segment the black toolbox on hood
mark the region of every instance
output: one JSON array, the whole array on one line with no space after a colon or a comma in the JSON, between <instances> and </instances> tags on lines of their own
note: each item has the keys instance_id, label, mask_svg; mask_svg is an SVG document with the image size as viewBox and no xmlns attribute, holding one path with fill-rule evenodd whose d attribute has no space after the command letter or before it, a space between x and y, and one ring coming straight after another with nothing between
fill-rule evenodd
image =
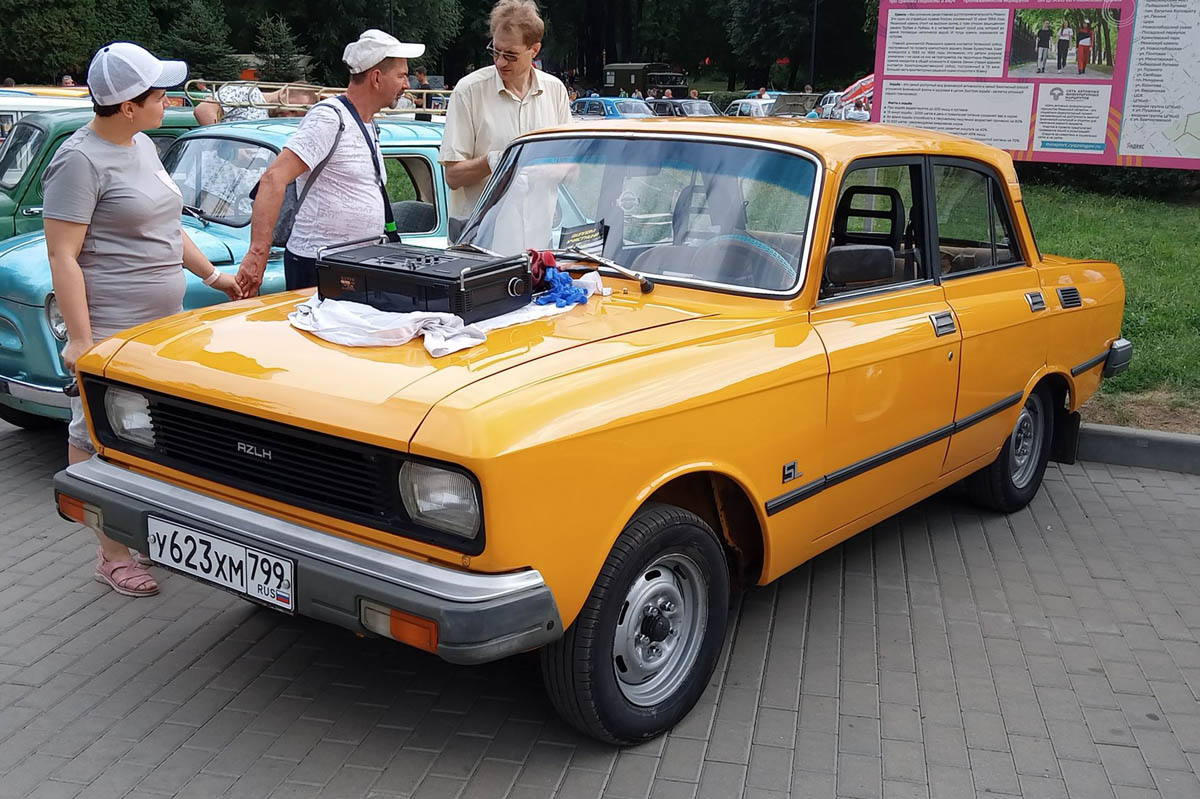
<instances>
[{"instance_id":1,"label":"black toolbox on hood","mask_svg":"<svg viewBox=\"0 0 1200 799\"><path fill-rule=\"evenodd\" d=\"M399 312L443 312L458 315L468 324L512 311L531 303L532 279L530 261L527 255L500 258L476 253L438 250L396 243L372 243L361 246L321 249L316 262L318 296L322 299L332 299L362 303L384 311Z\"/></svg>"}]
</instances>

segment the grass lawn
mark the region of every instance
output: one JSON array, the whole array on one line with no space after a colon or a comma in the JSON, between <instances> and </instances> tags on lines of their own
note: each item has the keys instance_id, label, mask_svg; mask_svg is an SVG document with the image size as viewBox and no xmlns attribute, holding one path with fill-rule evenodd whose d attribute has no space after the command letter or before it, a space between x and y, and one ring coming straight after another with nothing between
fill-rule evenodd
<instances>
[{"instance_id":1,"label":"grass lawn","mask_svg":"<svg viewBox=\"0 0 1200 799\"><path fill-rule=\"evenodd\" d=\"M1120 401L1119 394L1150 393L1177 407L1200 403L1200 204L1185 201L1169 202L1100 194L1042 185L1025 185L1022 191L1041 252L1065 256L1115 261L1121 268L1128 292L1122 333L1134 343L1134 359L1127 373L1104 383L1105 401Z\"/></svg>"}]
</instances>

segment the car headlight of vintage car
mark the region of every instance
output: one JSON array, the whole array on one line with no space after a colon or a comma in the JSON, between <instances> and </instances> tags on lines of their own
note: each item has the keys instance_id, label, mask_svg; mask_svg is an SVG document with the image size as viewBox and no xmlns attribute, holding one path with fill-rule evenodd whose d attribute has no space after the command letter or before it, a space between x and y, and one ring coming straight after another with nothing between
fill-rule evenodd
<instances>
[{"instance_id":1,"label":"car headlight of vintage car","mask_svg":"<svg viewBox=\"0 0 1200 799\"><path fill-rule=\"evenodd\" d=\"M150 415L149 403L146 396L138 392L109 385L105 392L104 405L108 421L112 431L119 439L148 448L155 447L155 437Z\"/></svg>"},{"instance_id":2,"label":"car headlight of vintage car","mask_svg":"<svg viewBox=\"0 0 1200 799\"><path fill-rule=\"evenodd\" d=\"M469 476L461 472L421 463L406 461L399 471L399 489L405 509L413 522L437 530L472 539L478 535L481 518L480 505L476 486Z\"/></svg>"},{"instance_id":3,"label":"car headlight of vintage car","mask_svg":"<svg viewBox=\"0 0 1200 799\"><path fill-rule=\"evenodd\" d=\"M47 297L45 303L45 315L48 326L55 338L61 341L67 341L67 327L55 295L52 291Z\"/></svg>"}]
</instances>

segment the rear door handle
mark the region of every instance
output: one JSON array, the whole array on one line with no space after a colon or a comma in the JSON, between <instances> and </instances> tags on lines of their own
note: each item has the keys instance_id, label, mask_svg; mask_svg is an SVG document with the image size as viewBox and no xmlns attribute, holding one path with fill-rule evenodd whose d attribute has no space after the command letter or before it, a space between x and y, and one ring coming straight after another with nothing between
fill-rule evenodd
<instances>
[{"instance_id":1,"label":"rear door handle","mask_svg":"<svg viewBox=\"0 0 1200 799\"><path fill-rule=\"evenodd\" d=\"M41 216L43 211L43 207L26 207L21 210L21 215L28 217Z\"/></svg>"},{"instance_id":2,"label":"rear door handle","mask_svg":"<svg viewBox=\"0 0 1200 799\"><path fill-rule=\"evenodd\" d=\"M1046 309L1046 305L1044 297L1040 291L1033 291L1025 293L1025 297L1029 305L1031 312L1037 313Z\"/></svg>"},{"instance_id":3,"label":"rear door handle","mask_svg":"<svg viewBox=\"0 0 1200 799\"><path fill-rule=\"evenodd\" d=\"M948 311L944 311L928 315L937 337L951 334L956 331L956 325L952 313Z\"/></svg>"}]
</instances>

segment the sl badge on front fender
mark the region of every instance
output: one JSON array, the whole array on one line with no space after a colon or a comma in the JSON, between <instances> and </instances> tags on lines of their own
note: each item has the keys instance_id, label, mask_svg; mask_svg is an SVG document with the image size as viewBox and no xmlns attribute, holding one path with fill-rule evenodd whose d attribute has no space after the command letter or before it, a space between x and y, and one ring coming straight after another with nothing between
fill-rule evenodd
<instances>
[{"instance_id":1,"label":"sl badge on front fender","mask_svg":"<svg viewBox=\"0 0 1200 799\"><path fill-rule=\"evenodd\" d=\"M786 483L796 479L803 475L798 470L796 460L783 465L782 482Z\"/></svg>"}]
</instances>

